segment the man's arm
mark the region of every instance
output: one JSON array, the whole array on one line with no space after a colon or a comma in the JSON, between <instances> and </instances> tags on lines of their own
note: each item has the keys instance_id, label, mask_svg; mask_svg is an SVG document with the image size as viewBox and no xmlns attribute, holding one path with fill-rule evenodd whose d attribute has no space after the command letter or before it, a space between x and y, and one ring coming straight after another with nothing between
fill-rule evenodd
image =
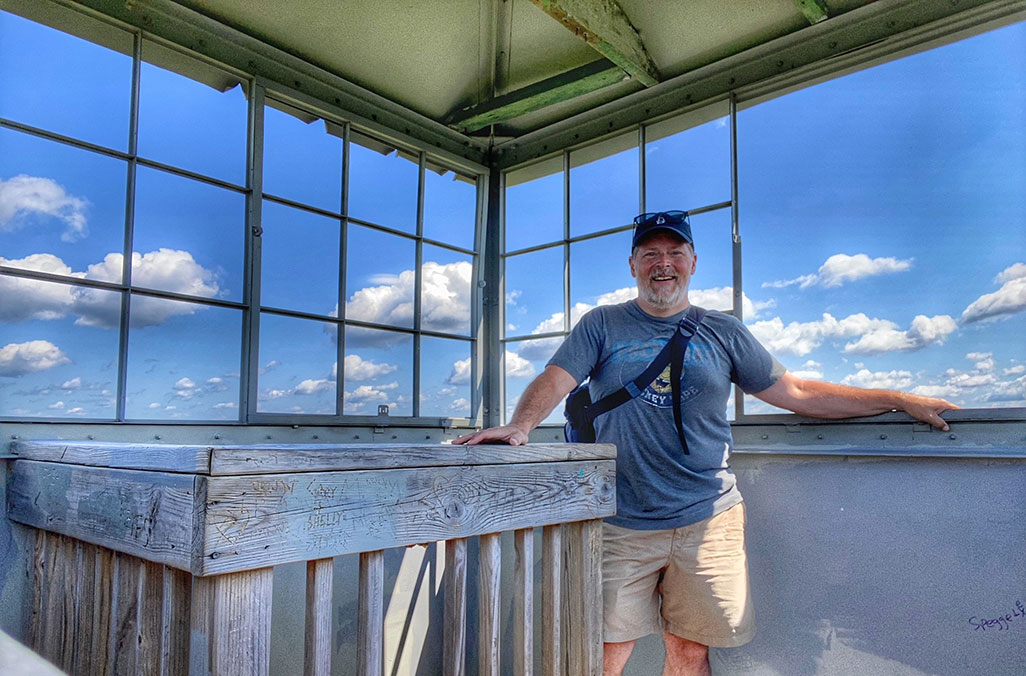
<instances>
[{"instance_id":1,"label":"man's arm","mask_svg":"<svg viewBox=\"0 0 1026 676\"><path fill-rule=\"evenodd\" d=\"M563 368L550 364L537 378L530 383L521 396L510 422L506 425L486 429L457 438L452 442L458 444L504 443L512 445L522 445L527 443L529 432L537 426L577 385L577 381Z\"/></svg>"},{"instance_id":2,"label":"man's arm","mask_svg":"<svg viewBox=\"0 0 1026 676\"><path fill-rule=\"evenodd\" d=\"M947 432L949 427L939 414L944 411L960 407L942 399L921 396L898 391L878 389L865 389L824 382L801 379L787 372L774 385L753 395L769 404L811 417L826 418L843 418L869 416L893 410L902 410L917 419Z\"/></svg>"}]
</instances>

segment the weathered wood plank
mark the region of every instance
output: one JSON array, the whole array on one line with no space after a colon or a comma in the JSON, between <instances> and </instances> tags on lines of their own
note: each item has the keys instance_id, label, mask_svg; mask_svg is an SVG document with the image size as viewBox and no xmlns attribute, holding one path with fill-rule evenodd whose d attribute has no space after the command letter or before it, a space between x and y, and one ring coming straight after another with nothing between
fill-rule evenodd
<instances>
[{"instance_id":1,"label":"weathered wood plank","mask_svg":"<svg viewBox=\"0 0 1026 676\"><path fill-rule=\"evenodd\" d=\"M206 575L294 561L318 559L337 555L606 516L615 510L615 466L612 460L443 468L428 472L410 469L275 475L264 477L209 477L207 491L207 522L201 573Z\"/></svg>"},{"instance_id":2,"label":"weathered wood plank","mask_svg":"<svg viewBox=\"0 0 1026 676\"><path fill-rule=\"evenodd\" d=\"M480 535L478 593L479 603L478 630L479 675L484 676L500 676L500 637L501 627L500 623L501 597L500 593L501 583L501 535L497 533Z\"/></svg>"},{"instance_id":3,"label":"weathered wood plank","mask_svg":"<svg viewBox=\"0 0 1026 676\"><path fill-rule=\"evenodd\" d=\"M138 606L139 610L138 625L139 629L138 640L138 669L142 674L161 674L163 639L164 586L163 565L145 561L140 565L141 576Z\"/></svg>"},{"instance_id":4,"label":"weathered wood plank","mask_svg":"<svg viewBox=\"0 0 1026 676\"><path fill-rule=\"evenodd\" d=\"M11 453L26 459L69 464L128 469L137 469L206 474L209 470L211 446L84 441L46 440L18 440L11 443Z\"/></svg>"},{"instance_id":5,"label":"weathered wood plank","mask_svg":"<svg viewBox=\"0 0 1026 676\"><path fill-rule=\"evenodd\" d=\"M382 676L384 665L384 610L383 606L384 584L384 551L378 550L360 554L358 629L357 647L359 658L359 676Z\"/></svg>"},{"instance_id":6,"label":"weathered wood plank","mask_svg":"<svg viewBox=\"0 0 1026 676\"><path fill-rule=\"evenodd\" d=\"M75 628L75 651L70 673L77 675L83 675L92 673L95 625L95 607L99 600L96 595L98 584L97 558L99 549L94 545L77 541L76 556L79 568L79 572L76 588L77 606Z\"/></svg>"},{"instance_id":7,"label":"weathered wood plank","mask_svg":"<svg viewBox=\"0 0 1026 676\"><path fill-rule=\"evenodd\" d=\"M45 631L45 610L48 599L47 591L48 587L46 562L47 554L47 546L50 540L50 535L44 531L36 531L33 553L33 596L32 615L30 627L30 645L32 650L37 653L42 654Z\"/></svg>"},{"instance_id":8,"label":"weathered wood plank","mask_svg":"<svg viewBox=\"0 0 1026 676\"><path fill-rule=\"evenodd\" d=\"M210 463L210 474L215 475L229 475L379 469L530 463L613 459L617 455L613 444L553 444L504 445L406 444L348 444L225 446L213 448Z\"/></svg>"},{"instance_id":9,"label":"weathered wood plank","mask_svg":"<svg viewBox=\"0 0 1026 676\"><path fill-rule=\"evenodd\" d=\"M269 671L272 584L273 574L271 567L216 576L213 580L212 665L211 676L267 676Z\"/></svg>"},{"instance_id":10,"label":"weathered wood plank","mask_svg":"<svg viewBox=\"0 0 1026 676\"><path fill-rule=\"evenodd\" d=\"M444 584L445 592L443 654L443 674L454 676L464 676L466 669L467 584L467 541L464 537L445 541L445 575Z\"/></svg>"},{"instance_id":11,"label":"weathered wood plank","mask_svg":"<svg viewBox=\"0 0 1026 676\"><path fill-rule=\"evenodd\" d=\"M590 676L601 676L603 651L602 638L602 597L601 558L602 554L601 519L568 524L567 529L569 537L568 584L569 613L571 620L568 624L569 636L569 673Z\"/></svg>"},{"instance_id":12,"label":"weathered wood plank","mask_svg":"<svg viewBox=\"0 0 1026 676\"><path fill-rule=\"evenodd\" d=\"M334 562L332 558L311 561L307 562L305 644L304 671L305 676L330 676L331 668L331 648L333 576Z\"/></svg>"},{"instance_id":13,"label":"weathered wood plank","mask_svg":"<svg viewBox=\"0 0 1026 676\"><path fill-rule=\"evenodd\" d=\"M93 613L93 633L91 645L92 660L91 667L86 673L108 675L113 658L111 651L113 642L112 637L113 616L115 608L115 585L116 553L108 548L96 547L96 570L93 577L96 581L95 598Z\"/></svg>"},{"instance_id":14,"label":"weathered wood plank","mask_svg":"<svg viewBox=\"0 0 1026 676\"><path fill-rule=\"evenodd\" d=\"M115 676L134 676L139 670L139 601L143 562L139 559L123 553L117 553L115 559L114 591L115 599L111 625L111 673Z\"/></svg>"},{"instance_id":15,"label":"weathered wood plank","mask_svg":"<svg viewBox=\"0 0 1026 676\"><path fill-rule=\"evenodd\" d=\"M192 564L193 526L195 519L194 476L131 470L96 468L26 460L13 462L8 486L9 516L12 520L157 562L188 570Z\"/></svg>"},{"instance_id":16,"label":"weathered wood plank","mask_svg":"<svg viewBox=\"0 0 1026 676\"><path fill-rule=\"evenodd\" d=\"M211 642L213 635L213 577L194 577L192 581L192 592L189 619L189 676L208 676L212 670L212 657Z\"/></svg>"},{"instance_id":17,"label":"weathered wood plank","mask_svg":"<svg viewBox=\"0 0 1026 676\"><path fill-rule=\"evenodd\" d=\"M70 671L74 663L75 635L77 631L77 615L79 598L77 593L81 571L79 564L80 549L76 547L76 541L65 536L60 536L60 556L63 562L63 579L59 585L51 588L51 593L58 593L62 595L61 601L62 633L60 639L60 661L55 663L64 671Z\"/></svg>"},{"instance_id":18,"label":"weathered wood plank","mask_svg":"<svg viewBox=\"0 0 1026 676\"><path fill-rule=\"evenodd\" d=\"M69 628L64 602L69 590L66 585L69 572L66 558L65 539L56 534L46 534L44 573L42 582L45 586L42 591L43 605L41 628L43 632L39 653L45 658L59 667L63 668L63 639Z\"/></svg>"},{"instance_id":19,"label":"weathered wood plank","mask_svg":"<svg viewBox=\"0 0 1026 676\"><path fill-rule=\"evenodd\" d=\"M514 564L514 582L513 586L514 604L513 618L514 628L514 675L519 676L530 676L533 672L533 661L534 571L534 529L521 529L514 532L515 559Z\"/></svg>"},{"instance_id":20,"label":"weathered wood plank","mask_svg":"<svg viewBox=\"0 0 1026 676\"><path fill-rule=\"evenodd\" d=\"M564 653L561 614L563 603L563 525L552 525L543 528L542 547L542 676L563 676Z\"/></svg>"},{"instance_id":21,"label":"weathered wood plank","mask_svg":"<svg viewBox=\"0 0 1026 676\"><path fill-rule=\"evenodd\" d=\"M186 676L189 672L190 620L192 585L192 577L189 573L166 566L161 566L162 575L161 648L159 672L162 676Z\"/></svg>"}]
</instances>

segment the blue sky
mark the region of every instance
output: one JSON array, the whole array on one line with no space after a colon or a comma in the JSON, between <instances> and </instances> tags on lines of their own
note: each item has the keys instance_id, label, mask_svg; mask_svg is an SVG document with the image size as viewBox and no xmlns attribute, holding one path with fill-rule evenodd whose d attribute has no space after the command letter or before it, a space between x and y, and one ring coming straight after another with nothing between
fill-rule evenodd
<instances>
[{"instance_id":1,"label":"blue sky","mask_svg":"<svg viewBox=\"0 0 1026 676\"><path fill-rule=\"evenodd\" d=\"M1025 406L1026 396L1026 112L1026 26L1020 24L801 90L739 112L739 189L746 323L784 364L804 377L935 394L972 407ZM194 303L133 296L128 348L127 415L130 419L238 419L243 317L239 308L208 305L202 300L244 301L246 102L241 86L223 92L145 63L141 73L138 155L223 182L217 185L139 165L134 196L133 283L196 298ZM413 328L416 256L415 229L419 168L409 157L351 143L349 214L394 233L351 222L344 239L341 220L342 140L324 125L265 108L263 192L313 209L263 200L262 306L303 313L303 317L264 311L261 316L257 410L275 413L333 413L338 379L338 296L343 283L347 316L386 326ZM121 281L128 165L122 159L0 128L0 263L76 278ZM115 414L120 296L110 291L0 276L0 416L109 419ZM128 150L131 58L0 11L0 116L122 152ZM570 235L574 236L626 225L640 209L642 191L647 209L697 208L730 200L729 129L724 110L707 123L665 136L652 126L644 151L647 185L640 186L637 132L570 155ZM472 254L424 243L420 327L452 337L421 337L421 408L423 415L464 416L470 414L470 336ZM372 414L385 403L394 415L412 414L415 345L410 333L351 327L344 334L345 413ZM522 337L563 329L564 250L556 247L506 258L505 336ZM594 305L633 298L627 232L570 245L571 322ZM533 181L511 185L506 194L506 251L562 240L564 211L562 161L558 158ZM425 171L424 236L460 249L473 250L476 201L473 183ZM691 300L706 307L728 308L732 291L730 210L724 209L692 217L699 259ZM504 354L508 408L542 367L559 340L510 340ZM769 410L751 401L749 411Z\"/></svg>"}]
</instances>

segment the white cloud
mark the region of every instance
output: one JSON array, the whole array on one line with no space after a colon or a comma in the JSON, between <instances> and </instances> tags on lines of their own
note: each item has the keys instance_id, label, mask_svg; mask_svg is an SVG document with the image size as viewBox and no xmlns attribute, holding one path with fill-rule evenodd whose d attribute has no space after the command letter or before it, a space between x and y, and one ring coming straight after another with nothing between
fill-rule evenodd
<instances>
[{"instance_id":1,"label":"white cloud","mask_svg":"<svg viewBox=\"0 0 1026 676\"><path fill-rule=\"evenodd\" d=\"M462 385L470 382L471 372L471 358L457 361L453 363L452 370L445 382L451 385Z\"/></svg>"},{"instance_id":2,"label":"white cloud","mask_svg":"<svg viewBox=\"0 0 1026 676\"><path fill-rule=\"evenodd\" d=\"M7 376L14 377L50 369L72 361L55 345L46 340L34 340L23 343L12 343L0 348L0 376Z\"/></svg>"},{"instance_id":3,"label":"white cloud","mask_svg":"<svg viewBox=\"0 0 1026 676\"><path fill-rule=\"evenodd\" d=\"M323 379L305 379L296 386L294 393L301 395L313 395L325 391L334 389L335 385L334 381Z\"/></svg>"},{"instance_id":4,"label":"white cloud","mask_svg":"<svg viewBox=\"0 0 1026 676\"><path fill-rule=\"evenodd\" d=\"M867 277L900 272L910 269L914 259L898 259L890 257L871 258L863 252L855 255L837 254L830 256L820 267L816 273L803 275L793 279L762 283L764 288L781 288L796 285L803 289L816 285L832 288Z\"/></svg>"},{"instance_id":5,"label":"white cloud","mask_svg":"<svg viewBox=\"0 0 1026 676\"><path fill-rule=\"evenodd\" d=\"M88 205L87 200L70 195L63 187L52 179L21 174L5 181L0 178L0 231L12 231L22 226L26 217L39 214L59 219L67 226L61 237L61 241L74 242L88 235L87 219L84 212Z\"/></svg>"},{"instance_id":6,"label":"white cloud","mask_svg":"<svg viewBox=\"0 0 1026 676\"><path fill-rule=\"evenodd\" d=\"M872 389L905 389L911 387L916 381L911 371L901 370L881 371L873 372L866 369L861 369L857 373L846 376L842 381L843 384Z\"/></svg>"},{"instance_id":7,"label":"white cloud","mask_svg":"<svg viewBox=\"0 0 1026 676\"><path fill-rule=\"evenodd\" d=\"M854 314L840 320L825 312L820 320L808 322L794 322L784 325L780 317L756 322L749 327L755 337L771 352L777 354L791 354L802 356L810 353L828 339L844 339L864 335L872 331L886 329L896 329L896 324L887 320L871 318L862 313Z\"/></svg>"},{"instance_id":8,"label":"white cloud","mask_svg":"<svg viewBox=\"0 0 1026 676\"><path fill-rule=\"evenodd\" d=\"M68 414L77 415L81 415L85 413L85 409L81 407L75 407L67 411Z\"/></svg>"},{"instance_id":9,"label":"white cloud","mask_svg":"<svg viewBox=\"0 0 1026 676\"><path fill-rule=\"evenodd\" d=\"M534 376L536 372L532 363L518 354L507 350L505 353L505 370L507 377L514 378L525 378Z\"/></svg>"},{"instance_id":10,"label":"white cloud","mask_svg":"<svg viewBox=\"0 0 1026 676\"><path fill-rule=\"evenodd\" d=\"M947 385L921 385L913 388L911 392L918 395L932 397L947 398L957 396L960 392L958 388Z\"/></svg>"},{"instance_id":11,"label":"white cloud","mask_svg":"<svg viewBox=\"0 0 1026 676\"><path fill-rule=\"evenodd\" d=\"M913 320L912 325L907 331L901 331L891 327L878 327L861 336L857 341L846 344L844 349L845 353L864 354L876 354L903 351L915 351L933 344L942 344L950 334L957 330L957 324L950 316L940 315L933 317L918 315Z\"/></svg>"},{"instance_id":12,"label":"white cloud","mask_svg":"<svg viewBox=\"0 0 1026 676\"><path fill-rule=\"evenodd\" d=\"M994 282L1002 285L998 291L981 296L970 304L962 313L961 320L964 324L1013 314L1026 310L1026 263L1016 263L1004 270L995 277Z\"/></svg>"},{"instance_id":13,"label":"white cloud","mask_svg":"<svg viewBox=\"0 0 1026 676\"><path fill-rule=\"evenodd\" d=\"M388 402L391 397L390 391L398 388L398 382L394 382L384 385L362 385L356 388L354 391L345 393L345 398L348 403L354 405L372 402L381 403Z\"/></svg>"},{"instance_id":14,"label":"white cloud","mask_svg":"<svg viewBox=\"0 0 1026 676\"><path fill-rule=\"evenodd\" d=\"M344 372L347 380L356 381L362 381L369 380L398 371L398 366L392 364L375 362L371 360L365 360L357 354L350 354L345 357L344 362ZM332 378L337 377L337 362L333 365L332 372Z\"/></svg>"},{"instance_id":15,"label":"white cloud","mask_svg":"<svg viewBox=\"0 0 1026 676\"><path fill-rule=\"evenodd\" d=\"M424 263L422 269L423 288L421 326L429 330L452 332L464 332L469 329L470 315L470 295L472 267L468 262L441 264L429 261ZM371 281L376 285L360 289L351 295L346 305L346 314L348 318L390 325L409 326L413 324L415 275L413 270L406 270L396 275L376 275Z\"/></svg>"},{"instance_id":16,"label":"white cloud","mask_svg":"<svg viewBox=\"0 0 1026 676\"><path fill-rule=\"evenodd\" d=\"M985 360L991 357L993 353L989 352L970 352L965 355L966 359L973 361Z\"/></svg>"},{"instance_id":17,"label":"white cloud","mask_svg":"<svg viewBox=\"0 0 1026 676\"><path fill-rule=\"evenodd\" d=\"M234 402L222 402L214 405L213 408L216 409L236 409L238 405Z\"/></svg>"},{"instance_id":18,"label":"white cloud","mask_svg":"<svg viewBox=\"0 0 1026 676\"><path fill-rule=\"evenodd\" d=\"M470 401L465 398L460 398L454 399L449 408L451 411L465 413L469 410L470 406Z\"/></svg>"},{"instance_id":19,"label":"white cloud","mask_svg":"<svg viewBox=\"0 0 1026 676\"><path fill-rule=\"evenodd\" d=\"M148 406L148 408L152 410L156 409L161 408L161 404L157 402L151 402Z\"/></svg>"},{"instance_id":20,"label":"white cloud","mask_svg":"<svg viewBox=\"0 0 1026 676\"><path fill-rule=\"evenodd\" d=\"M65 403L62 401L58 401L48 406L49 409L59 410L65 408Z\"/></svg>"},{"instance_id":21,"label":"white cloud","mask_svg":"<svg viewBox=\"0 0 1026 676\"><path fill-rule=\"evenodd\" d=\"M0 276L0 296L4 299L0 306L0 321L14 322L32 319L45 320L53 320L63 318L73 303L72 287L67 285L6 276ZM58 257L51 254L33 254L21 259L7 259L0 256L0 265L74 277L85 277L84 273L75 273Z\"/></svg>"},{"instance_id":22,"label":"white cloud","mask_svg":"<svg viewBox=\"0 0 1026 676\"><path fill-rule=\"evenodd\" d=\"M1013 375L1026 373L1026 365L1021 364L1003 370L1003 375Z\"/></svg>"},{"instance_id":23,"label":"white cloud","mask_svg":"<svg viewBox=\"0 0 1026 676\"><path fill-rule=\"evenodd\" d=\"M76 390L82 388L82 382L80 377L76 377L66 381L60 385L60 388L66 390Z\"/></svg>"}]
</instances>

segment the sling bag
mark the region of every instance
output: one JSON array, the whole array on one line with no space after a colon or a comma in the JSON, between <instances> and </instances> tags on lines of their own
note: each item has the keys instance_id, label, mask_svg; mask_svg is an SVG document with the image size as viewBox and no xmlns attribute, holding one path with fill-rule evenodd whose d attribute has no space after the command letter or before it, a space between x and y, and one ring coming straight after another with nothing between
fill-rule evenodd
<instances>
[{"instance_id":1,"label":"sling bag","mask_svg":"<svg viewBox=\"0 0 1026 676\"><path fill-rule=\"evenodd\" d=\"M638 396L663 370L669 362L674 422L684 454L689 452L682 425L681 383L684 354L691 339L695 334L706 313L705 309L691 305L679 323L673 335L648 367L631 382L592 404L587 379L574 389L567 398L564 413L567 421L564 428L566 441L591 443L597 440L593 422L597 417Z\"/></svg>"}]
</instances>

